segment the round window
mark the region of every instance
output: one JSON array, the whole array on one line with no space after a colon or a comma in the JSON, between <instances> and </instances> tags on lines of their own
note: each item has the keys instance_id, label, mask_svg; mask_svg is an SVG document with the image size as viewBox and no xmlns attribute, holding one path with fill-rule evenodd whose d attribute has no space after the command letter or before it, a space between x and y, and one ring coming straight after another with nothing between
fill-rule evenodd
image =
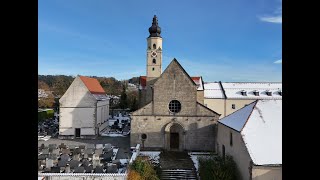
<instances>
[{"instance_id":1,"label":"round window","mask_svg":"<svg viewBox=\"0 0 320 180\"><path fill-rule=\"evenodd\" d=\"M169 104L169 108L170 112L176 113L180 112L181 108L181 103L177 100L172 100Z\"/></svg>"},{"instance_id":2,"label":"round window","mask_svg":"<svg viewBox=\"0 0 320 180\"><path fill-rule=\"evenodd\" d=\"M147 135L146 134L142 134L141 137L143 140L147 139Z\"/></svg>"}]
</instances>

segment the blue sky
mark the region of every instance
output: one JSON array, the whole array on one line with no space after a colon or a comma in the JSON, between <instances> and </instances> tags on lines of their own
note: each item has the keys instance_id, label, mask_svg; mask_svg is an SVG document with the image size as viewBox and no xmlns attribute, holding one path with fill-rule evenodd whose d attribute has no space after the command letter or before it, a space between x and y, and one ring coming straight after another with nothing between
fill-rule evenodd
<instances>
[{"instance_id":1,"label":"blue sky","mask_svg":"<svg viewBox=\"0 0 320 180\"><path fill-rule=\"evenodd\" d=\"M282 81L282 0L276 0L186 0L182 1L164 0L159 1L133 0L39 0L38 13L38 73L42 75L77 75L114 77L119 80L128 79L132 77L146 74L146 55L147 43L146 39L149 35L148 28L151 26L153 15L157 15L163 41L163 71L173 58L177 59L190 76L202 76L205 82L219 81L230 82L253 81Z\"/></svg>"}]
</instances>

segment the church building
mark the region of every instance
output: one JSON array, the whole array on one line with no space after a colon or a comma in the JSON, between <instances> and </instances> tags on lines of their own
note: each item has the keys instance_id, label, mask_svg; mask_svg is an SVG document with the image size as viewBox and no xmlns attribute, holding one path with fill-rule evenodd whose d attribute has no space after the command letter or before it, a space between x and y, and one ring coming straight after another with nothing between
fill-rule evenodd
<instances>
[{"instance_id":1,"label":"church building","mask_svg":"<svg viewBox=\"0 0 320 180\"><path fill-rule=\"evenodd\" d=\"M166 69L162 73L162 45L161 28L159 27L157 17L154 15L152 25L149 29L150 36L147 39L147 62L146 66L147 72L146 76L140 76L140 108L132 113L130 144L134 146L139 143L143 148L152 150L159 149L184 151L182 150L197 151L214 151L215 147L216 125L220 115L216 112L208 108L203 105L203 82L201 77L190 77L180 64L177 59L173 59Z\"/></svg>"}]
</instances>

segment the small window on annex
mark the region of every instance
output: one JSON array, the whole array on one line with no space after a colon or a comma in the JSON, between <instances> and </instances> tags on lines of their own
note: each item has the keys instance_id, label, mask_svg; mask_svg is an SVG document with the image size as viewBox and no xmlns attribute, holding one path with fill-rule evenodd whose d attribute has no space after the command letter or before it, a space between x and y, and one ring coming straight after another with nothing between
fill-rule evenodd
<instances>
[{"instance_id":1,"label":"small window on annex","mask_svg":"<svg viewBox=\"0 0 320 180\"><path fill-rule=\"evenodd\" d=\"M247 96L247 92L245 90L241 90L240 92L242 96Z\"/></svg>"},{"instance_id":2,"label":"small window on annex","mask_svg":"<svg viewBox=\"0 0 320 180\"><path fill-rule=\"evenodd\" d=\"M170 100L169 107L170 112L175 113L176 113L180 112L181 108L181 103L177 100L172 100L171 102Z\"/></svg>"},{"instance_id":3,"label":"small window on annex","mask_svg":"<svg viewBox=\"0 0 320 180\"><path fill-rule=\"evenodd\" d=\"M266 90L266 94L269 96L272 96L272 92L268 90Z\"/></svg>"},{"instance_id":4,"label":"small window on annex","mask_svg":"<svg viewBox=\"0 0 320 180\"><path fill-rule=\"evenodd\" d=\"M232 104L232 109L235 109L235 104Z\"/></svg>"}]
</instances>

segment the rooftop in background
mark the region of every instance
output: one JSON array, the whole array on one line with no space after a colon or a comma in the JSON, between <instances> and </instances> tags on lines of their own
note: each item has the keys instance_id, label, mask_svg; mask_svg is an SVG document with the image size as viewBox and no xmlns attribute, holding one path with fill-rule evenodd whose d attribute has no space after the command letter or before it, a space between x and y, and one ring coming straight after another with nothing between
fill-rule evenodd
<instances>
[{"instance_id":1,"label":"rooftop in background","mask_svg":"<svg viewBox=\"0 0 320 180\"><path fill-rule=\"evenodd\" d=\"M210 83L208 82L209 83L204 83L204 98L213 98L224 99L223 91L219 83L217 82Z\"/></svg>"},{"instance_id":2,"label":"rooftop in background","mask_svg":"<svg viewBox=\"0 0 320 180\"><path fill-rule=\"evenodd\" d=\"M241 134L248 151L252 160L255 165L277 165L282 164L282 100L258 100L254 102L225 117L218 121L220 123L233 129L237 131Z\"/></svg>"},{"instance_id":3,"label":"rooftop in background","mask_svg":"<svg viewBox=\"0 0 320 180\"><path fill-rule=\"evenodd\" d=\"M197 86L197 90L204 90L203 85L203 81L201 76L197 77L191 77L191 78L195 83Z\"/></svg>"},{"instance_id":4,"label":"rooftop in background","mask_svg":"<svg viewBox=\"0 0 320 180\"><path fill-rule=\"evenodd\" d=\"M227 99L282 99L282 83L280 82L229 82L221 83L221 85L217 82L210 82L206 83L205 82L204 88L205 86L204 94L205 98L224 98L223 91L224 91Z\"/></svg>"}]
</instances>

